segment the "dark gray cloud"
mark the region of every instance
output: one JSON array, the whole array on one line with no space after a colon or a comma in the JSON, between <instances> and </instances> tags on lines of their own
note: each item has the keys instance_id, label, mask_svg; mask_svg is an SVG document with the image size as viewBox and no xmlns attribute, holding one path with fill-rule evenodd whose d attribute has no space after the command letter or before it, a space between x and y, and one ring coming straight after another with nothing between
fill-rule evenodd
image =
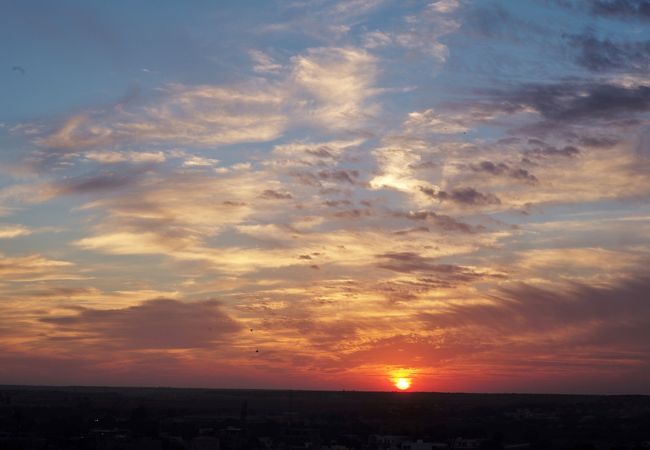
<instances>
[{"instance_id":1,"label":"dark gray cloud","mask_svg":"<svg viewBox=\"0 0 650 450\"><path fill-rule=\"evenodd\" d=\"M531 109L537 111L544 119L556 122L569 122L595 120L609 120L623 117L628 120L631 115L650 111L650 87L646 86L627 87L614 84L566 81L552 84L528 84L508 91L492 92L493 102L492 107L507 112L521 111Z\"/></svg>"},{"instance_id":2,"label":"dark gray cloud","mask_svg":"<svg viewBox=\"0 0 650 450\"><path fill-rule=\"evenodd\" d=\"M453 306L438 314L423 314L421 318L432 325L443 327L458 327L473 326L486 327L499 332L514 333L525 331L542 332L569 327L585 327L585 332L591 337L612 326L629 330L634 334L641 323L650 331L650 303L647 299L650 291L650 281L645 276L626 279L613 286L594 286L586 284L574 283L561 292L525 284L503 289L491 296L493 304L480 304ZM637 339L631 337L630 341L639 344Z\"/></svg>"},{"instance_id":3,"label":"dark gray cloud","mask_svg":"<svg viewBox=\"0 0 650 450\"><path fill-rule=\"evenodd\" d=\"M538 114L540 120L517 128L516 131L531 136L564 133L564 137L578 138L574 132L569 132L568 127L574 125L594 125L601 126L638 125L639 116L650 111L650 86L640 85L626 85L588 80L566 79L551 83L537 83L515 84L507 88L476 90L476 100L445 104L444 107L451 111L466 109L478 110L493 115L497 113L505 115L534 112Z\"/></svg>"},{"instance_id":4,"label":"dark gray cloud","mask_svg":"<svg viewBox=\"0 0 650 450\"><path fill-rule=\"evenodd\" d=\"M618 42L608 39L601 39L591 34L570 36L568 39L569 45L576 53L576 62L580 65L592 71L614 71L637 72L646 72L650 63L650 41L630 42Z\"/></svg>"},{"instance_id":5,"label":"dark gray cloud","mask_svg":"<svg viewBox=\"0 0 650 450\"><path fill-rule=\"evenodd\" d=\"M393 234L400 236L402 236L414 233L430 232L430 228L423 226L419 227L417 227L406 229L394 231Z\"/></svg>"},{"instance_id":6,"label":"dark gray cloud","mask_svg":"<svg viewBox=\"0 0 650 450\"><path fill-rule=\"evenodd\" d=\"M596 15L611 17L622 19L650 20L650 0L590 0L589 4L591 12Z\"/></svg>"},{"instance_id":7,"label":"dark gray cloud","mask_svg":"<svg viewBox=\"0 0 650 450\"><path fill-rule=\"evenodd\" d=\"M322 182L329 182L349 184L357 184L360 174L359 170L337 169L325 169L315 172L307 170L296 170L291 173L300 183L310 186L322 187Z\"/></svg>"},{"instance_id":8,"label":"dark gray cloud","mask_svg":"<svg viewBox=\"0 0 650 450\"><path fill-rule=\"evenodd\" d=\"M377 267L401 273L415 273L420 274L424 277L419 280L422 283L432 284L437 287L451 287L459 283L469 283L486 277L484 274L477 272L470 268L451 264L438 264L431 258L424 257L415 252L395 252L376 255L380 262Z\"/></svg>"},{"instance_id":9,"label":"dark gray cloud","mask_svg":"<svg viewBox=\"0 0 650 450\"><path fill-rule=\"evenodd\" d=\"M513 178L519 180L525 181L529 183L535 183L538 181L536 177L527 170L522 168L514 167L502 162L496 163L486 160L476 164L472 164L468 167L475 172L484 173L496 176Z\"/></svg>"},{"instance_id":10,"label":"dark gray cloud","mask_svg":"<svg viewBox=\"0 0 650 450\"><path fill-rule=\"evenodd\" d=\"M320 158L327 159L337 160L338 158L334 152L330 148L326 146L321 146L314 149L308 149L304 151L309 154Z\"/></svg>"},{"instance_id":11,"label":"dark gray cloud","mask_svg":"<svg viewBox=\"0 0 650 450\"><path fill-rule=\"evenodd\" d=\"M414 211L404 212L399 211L393 213L394 217L403 218L414 221L424 221L434 226L438 229L445 231L455 232L470 233L480 231L484 228L480 226L474 226L458 220L450 216L438 214L432 211L422 211L412 212Z\"/></svg>"},{"instance_id":12,"label":"dark gray cloud","mask_svg":"<svg viewBox=\"0 0 650 450\"><path fill-rule=\"evenodd\" d=\"M627 21L641 21L650 20L650 0L550 0L550 2L573 11L578 11L596 16Z\"/></svg>"},{"instance_id":13,"label":"dark gray cloud","mask_svg":"<svg viewBox=\"0 0 650 450\"><path fill-rule=\"evenodd\" d=\"M240 329L240 325L222 311L219 302L212 300L197 302L182 302L177 300L160 298L147 301L139 305L121 309L111 309L107 310L86 308L79 308L77 313L71 315L44 317L41 321L56 326L56 330L77 333L79 339L99 339L101 343L109 347L132 348L150 348L154 349L207 347L223 341L229 336Z\"/></svg>"},{"instance_id":14,"label":"dark gray cloud","mask_svg":"<svg viewBox=\"0 0 650 450\"><path fill-rule=\"evenodd\" d=\"M324 206L333 207L348 206L352 204L352 202L348 200L327 200L322 203Z\"/></svg>"},{"instance_id":15,"label":"dark gray cloud","mask_svg":"<svg viewBox=\"0 0 650 450\"><path fill-rule=\"evenodd\" d=\"M559 148L549 144L539 139L529 139L528 143L532 148L525 150L524 154L529 157L540 158L547 158L560 157L571 158L580 154L581 152L576 146L567 145Z\"/></svg>"},{"instance_id":16,"label":"dark gray cloud","mask_svg":"<svg viewBox=\"0 0 650 450\"><path fill-rule=\"evenodd\" d=\"M352 184L355 183L359 176L359 172L356 170L344 170L341 169L337 170L323 170L318 172L318 177L323 180L343 182Z\"/></svg>"},{"instance_id":17,"label":"dark gray cloud","mask_svg":"<svg viewBox=\"0 0 650 450\"><path fill-rule=\"evenodd\" d=\"M347 209L335 212L334 216L338 218L348 219L352 219L371 216L373 214L372 210L366 208L360 209L362 208L353 208L351 209Z\"/></svg>"},{"instance_id":18,"label":"dark gray cloud","mask_svg":"<svg viewBox=\"0 0 650 450\"><path fill-rule=\"evenodd\" d=\"M464 206L474 206L500 204L501 202L499 198L493 194L490 193L484 194L471 187L466 187L454 189L450 191L436 191L433 189L428 187L420 186L419 188L421 192L430 197L442 201L449 201Z\"/></svg>"},{"instance_id":19,"label":"dark gray cloud","mask_svg":"<svg viewBox=\"0 0 650 450\"><path fill-rule=\"evenodd\" d=\"M129 186L135 184L142 179L143 171L126 171L119 173L113 172L101 173L88 176L84 176L65 179L54 184L53 187L57 194L81 194L111 191Z\"/></svg>"},{"instance_id":20,"label":"dark gray cloud","mask_svg":"<svg viewBox=\"0 0 650 450\"><path fill-rule=\"evenodd\" d=\"M467 9L463 20L462 29L466 34L483 38L500 39L518 39L521 35L522 31L526 31L521 20L500 5L489 3L466 4Z\"/></svg>"},{"instance_id":21,"label":"dark gray cloud","mask_svg":"<svg viewBox=\"0 0 650 450\"><path fill-rule=\"evenodd\" d=\"M425 257L413 252L393 252L377 255L377 258L383 261L379 265L379 267L395 271L408 273L413 272L419 272L439 269L432 259ZM452 266L446 267L441 267L442 271L449 271Z\"/></svg>"},{"instance_id":22,"label":"dark gray cloud","mask_svg":"<svg viewBox=\"0 0 650 450\"><path fill-rule=\"evenodd\" d=\"M579 139L580 144L589 147L607 148L616 145L619 141L618 139L608 136L580 136Z\"/></svg>"},{"instance_id":23,"label":"dark gray cloud","mask_svg":"<svg viewBox=\"0 0 650 450\"><path fill-rule=\"evenodd\" d=\"M274 331L281 334L287 333L291 334L295 333L300 336L307 339L314 348L325 350L331 350L335 348L343 342L353 339L357 336L359 329L364 328L363 321L356 320L342 319L334 321L324 320L310 312L301 309L299 314L293 316L281 314L266 317L261 321L260 328L269 331Z\"/></svg>"},{"instance_id":24,"label":"dark gray cloud","mask_svg":"<svg viewBox=\"0 0 650 450\"><path fill-rule=\"evenodd\" d=\"M264 199L291 199L293 198L291 194L287 192L282 192L270 189L268 189L263 191L260 197Z\"/></svg>"},{"instance_id":25,"label":"dark gray cloud","mask_svg":"<svg viewBox=\"0 0 650 450\"><path fill-rule=\"evenodd\" d=\"M409 164L409 166L408 167L414 170L424 170L435 169L439 167L439 166L436 162L432 161L423 161L421 162Z\"/></svg>"}]
</instances>

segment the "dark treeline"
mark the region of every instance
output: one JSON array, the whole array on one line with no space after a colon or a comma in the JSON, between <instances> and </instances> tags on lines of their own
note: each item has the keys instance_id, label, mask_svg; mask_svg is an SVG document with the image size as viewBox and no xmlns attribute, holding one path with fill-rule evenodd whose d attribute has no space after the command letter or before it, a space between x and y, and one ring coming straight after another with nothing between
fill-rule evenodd
<instances>
[{"instance_id":1,"label":"dark treeline","mask_svg":"<svg viewBox=\"0 0 650 450\"><path fill-rule=\"evenodd\" d=\"M583 396L549 395L343 392L183 389L159 388L26 387L0 386L0 449L190 449L321 449L325 450L374 449L420 450L465 448L488 449L637 449L650 447L650 396Z\"/></svg>"}]
</instances>

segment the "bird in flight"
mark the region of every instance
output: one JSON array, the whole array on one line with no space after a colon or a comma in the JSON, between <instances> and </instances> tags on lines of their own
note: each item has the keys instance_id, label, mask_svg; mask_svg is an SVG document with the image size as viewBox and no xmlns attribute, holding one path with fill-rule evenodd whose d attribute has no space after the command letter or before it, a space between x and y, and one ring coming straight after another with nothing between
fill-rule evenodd
<instances>
[{"instance_id":1,"label":"bird in flight","mask_svg":"<svg viewBox=\"0 0 650 450\"><path fill-rule=\"evenodd\" d=\"M23 67L19 66L13 66L11 71L18 72L22 75L24 75L26 74L26 70Z\"/></svg>"}]
</instances>

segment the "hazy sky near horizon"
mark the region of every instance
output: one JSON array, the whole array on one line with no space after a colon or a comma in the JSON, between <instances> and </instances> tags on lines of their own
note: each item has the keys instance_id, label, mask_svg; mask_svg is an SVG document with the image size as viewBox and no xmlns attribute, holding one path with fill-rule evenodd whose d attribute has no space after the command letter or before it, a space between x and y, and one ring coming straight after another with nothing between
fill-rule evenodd
<instances>
[{"instance_id":1,"label":"hazy sky near horizon","mask_svg":"<svg viewBox=\"0 0 650 450\"><path fill-rule=\"evenodd\" d=\"M142 1L26 1L2 3L0 20L0 384L162 385L249 388L390 389L395 375L410 377L416 390L650 394L650 3L646 0L556 0Z\"/></svg>"}]
</instances>

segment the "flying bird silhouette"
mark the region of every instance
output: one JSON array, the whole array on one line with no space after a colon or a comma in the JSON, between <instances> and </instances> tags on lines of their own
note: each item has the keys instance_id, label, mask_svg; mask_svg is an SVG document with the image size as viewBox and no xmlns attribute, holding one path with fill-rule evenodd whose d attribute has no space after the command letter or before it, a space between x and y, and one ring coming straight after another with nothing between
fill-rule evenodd
<instances>
[{"instance_id":1,"label":"flying bird silhouette","mask_svg":"<svg viewBox=\"0 0 650 450\"><path fill-rule=\"evenodd\" d=\"M19 66L13 66L11 71L18 72L22 75L24 75L26 74L26 70L23 67Z\"/></svg>"}]
</instances>

